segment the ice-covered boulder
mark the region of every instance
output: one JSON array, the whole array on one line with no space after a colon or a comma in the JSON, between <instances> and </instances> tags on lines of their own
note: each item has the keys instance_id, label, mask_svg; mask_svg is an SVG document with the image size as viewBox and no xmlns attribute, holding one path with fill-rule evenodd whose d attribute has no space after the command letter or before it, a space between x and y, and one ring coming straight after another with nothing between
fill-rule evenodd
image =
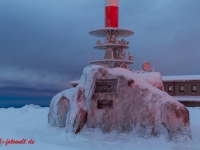
<instances>
[{"instance_id":1,"label":"ice-covered boulder","mask_svg":"<svg viewBox=\"0 0 200 150\"><path fill-rule=\"evenodd\" d=\"M101 66L92 65L85 68L77 87L62 92L56 95L52 100L50 106L48 118L49 124L62 127L66 127L66 131L76 133L80 132L83 126L85 125L89 128L100 128L104 133L108 133L112 131L117 131L118 133L125 132L132 132L139 136L147 137L164 135L169 139L176 139L182 137L187 138L191 137L190 131L189 112L186 107L181 104L172 97L163 91L162 81L159 73L135 73L123 68L116 68L112 69Z\"/></svg>"}]
</instances>

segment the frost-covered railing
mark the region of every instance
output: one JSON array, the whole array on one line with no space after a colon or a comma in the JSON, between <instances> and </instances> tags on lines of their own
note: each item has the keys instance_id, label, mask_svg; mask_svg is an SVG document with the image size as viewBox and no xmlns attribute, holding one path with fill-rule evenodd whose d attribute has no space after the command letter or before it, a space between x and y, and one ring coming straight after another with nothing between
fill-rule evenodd
<instances>
[{"instance_id":1,"label":"frost-covered railing","mask_svg":"<svg viewBox=\"0 0 200 150\"><path fill-rule=\"evenodd\" d=\"M133 61L129 60L117 59L111 58L113 59L107 59L97 60L93 60L89 61L90 64L101 63L114 62L125 63L129 64L133 64Z\"/></svg>"}]
</instances>

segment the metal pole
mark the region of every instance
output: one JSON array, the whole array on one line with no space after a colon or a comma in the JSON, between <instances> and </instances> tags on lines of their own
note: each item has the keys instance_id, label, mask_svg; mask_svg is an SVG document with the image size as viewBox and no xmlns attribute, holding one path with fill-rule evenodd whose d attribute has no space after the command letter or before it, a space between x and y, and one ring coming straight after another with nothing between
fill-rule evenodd
<instances>
[{"instance_id":1,"label":"metal pole","mask_svg":"<svg viewBox=\"0 0 200 150\"><path fill-rule=\"evenodd\" d=\"M111 52L111 58L113 61L114 56L113 58L113 49Z\"/></svg>"},{"instance_id":2,"label":"metal pole","mask_svg":"<svg viewBox=\"0 0 200 150\"><path fill-rule=\"evenodd\" d=\"M93 61L93 53L91 53L90 56L90 60Z\"/></svg>"},{"instance_id":3,"label":"metal pole","mask_svg":"<svg viewBox=\"0 0 200 150\"><path fill-rule=\"evenodd\" d=\"M112 27L116 28L118 27L119 13L119 4L118 0L106 0L105 9L105 27Z\"/></svg>"}]
</instances>

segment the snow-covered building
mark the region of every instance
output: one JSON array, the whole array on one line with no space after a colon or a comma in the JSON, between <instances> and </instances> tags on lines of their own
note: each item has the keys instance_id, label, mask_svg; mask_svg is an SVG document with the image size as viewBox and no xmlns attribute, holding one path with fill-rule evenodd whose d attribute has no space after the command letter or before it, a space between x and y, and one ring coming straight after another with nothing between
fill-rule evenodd
<instances>
[{"instance_id":1,"label":"snow-covered building","mask_svg":"<svg viewBox=\"0 0 200 150\"><path fill-rule=\"evenodd\" d=\"M163 76L162 79L164 88L167 93L172 96L176 99L183 104L187 106L200 106L200 75L186 75L184 76Z\"/></svg>"},{"instance_id":2,"label":"snow-covered building","mask_svg":"<svg viewBox=\"0 0 200 150\"><path fill-rule=\"evenodd\" d=\"M172 96L200 96L200 75L189 75L185 76L164 76L162 77L164 88L167 93Z\"/></svg>"}]
</instances>

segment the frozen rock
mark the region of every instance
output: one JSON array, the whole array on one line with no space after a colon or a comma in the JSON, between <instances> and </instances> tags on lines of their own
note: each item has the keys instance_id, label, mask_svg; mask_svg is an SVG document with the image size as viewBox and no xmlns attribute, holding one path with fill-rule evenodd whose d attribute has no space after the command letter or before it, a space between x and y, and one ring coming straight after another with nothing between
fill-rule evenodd
<instances>
[{"instance_id":1,"label":"frozen rock","mask_svg":"<svg viewBox=\"0 0 200 150\"><path fill-rule=\"evenodd\" d=\"M66 121L68 113L70 109L70 100L72 100L73 96L74 91L75 93L75 89L71 88L73 89L66 90L57 94L52 100L50 105L48 117L48 123L54 126L61 127L65 127L66 125Z\"/></svg>"},{"instance_id":2,"label":"frozen rock","mask_svg":"<svg viewBox=\"0 0 200 150\"><path fill-rule=\"evenodd\" d=\"M101 66L92 65L85 68L77 87L61 92L52 99L49 111L48 121L50 125L65 127L67 132L72 132L76 133L80 132L84 124L89 128L100 128L104 133L108 133L112 131L117 131L118 133L127 132L131 132L139 136L146 137L165 135L169 139L177 139L181 136L187 138L191 137L190 129L189 112L186 107L181 104L172 97L163 91L163 87L160 74L155 72L151 73L138 74L122 68L116 68L112 69ZM107 81L108 86L102 86L99 81Z\"/></svg>"}]
</instances>

